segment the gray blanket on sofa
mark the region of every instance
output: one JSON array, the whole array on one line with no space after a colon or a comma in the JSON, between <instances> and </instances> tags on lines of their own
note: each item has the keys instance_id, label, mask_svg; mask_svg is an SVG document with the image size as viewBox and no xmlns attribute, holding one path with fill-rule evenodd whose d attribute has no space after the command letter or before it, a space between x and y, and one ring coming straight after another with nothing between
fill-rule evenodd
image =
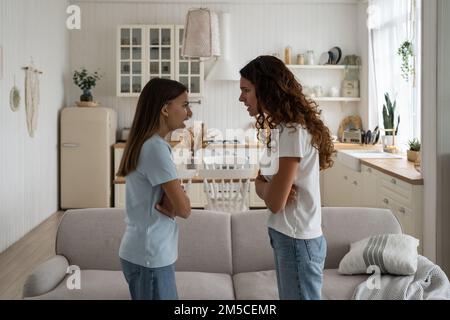
<instances>
[{"instance_id":1,"label":"gray blanket on sofa","mask_svg":"<svg viewBox=\"0 0 450 320\"><path fill-rule=\"evenodd\" d=\"M441 299L450 300L450 284L446 275L440 267L429 260L425 257L418 255L418 261L417 270L414 275L406 276L397 276L384 274L380 276L380 281L376 282L371 276L368 281L361 283L355 290L353 297L356 300L432 300ZM367 284L370 280L370 285Z\"/></svg>"}]
</instances>

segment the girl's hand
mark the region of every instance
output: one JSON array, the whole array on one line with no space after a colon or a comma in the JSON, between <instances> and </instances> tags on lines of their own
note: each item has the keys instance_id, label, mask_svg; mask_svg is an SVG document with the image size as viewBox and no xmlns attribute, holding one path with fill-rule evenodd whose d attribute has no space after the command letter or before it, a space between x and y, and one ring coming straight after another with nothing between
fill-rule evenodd
<instances>
[{"instance_id":1,"label":"girl's hand","mask_svg":"<svg viewBox=\"0 0 450 320\"><path fill-rule=\"evenodd\" d=\"M176 215L172 204L168 198L165 193L164 193L159 204L158 202L155 206L156 209L162 213L170 218L174 219Z\"/></svg>"}]
</instances>

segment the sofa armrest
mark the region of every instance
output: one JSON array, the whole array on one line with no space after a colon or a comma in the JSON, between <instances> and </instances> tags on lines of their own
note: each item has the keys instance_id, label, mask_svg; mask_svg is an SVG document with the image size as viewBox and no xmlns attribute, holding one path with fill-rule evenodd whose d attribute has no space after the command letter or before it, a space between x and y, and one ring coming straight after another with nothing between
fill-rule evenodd
<instances>
[{"instance_id":1,"label":"sofa armrest","mask_svg":"<svg viewBox=\"0 0 450 320\"><path fill-rule=\"evenodd\" d=\"M56 255L45 262L37 266L33 271L27 278L24 284L23 289L23 298L38 296L48 292L55 288L62 280L66 276L66 272L69 265L68 260L64 256L60 255Z\"/></svg>"}]
</instances>

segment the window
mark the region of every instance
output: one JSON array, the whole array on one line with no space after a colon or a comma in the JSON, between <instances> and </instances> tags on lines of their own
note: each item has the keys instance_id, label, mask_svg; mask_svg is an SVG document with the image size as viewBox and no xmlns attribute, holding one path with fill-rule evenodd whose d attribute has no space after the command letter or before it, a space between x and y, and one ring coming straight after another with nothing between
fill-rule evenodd
<instances>
[{"instance_id":1,"label":"window","mask_svg":"<svg viewBox=\"0 0 450 320\"><path fill-rule=\"evenodd\" d=\"M420 42L420 0L370 0L368 9L369 45L369 121L371 127L377 125L384 130L382 111L385 101L384 94L388 92L392 100L396 100L396 106L395 127L397 123L397 115L401 115L396 144L401 150L406 150L408 140L414 138L420 138ZM408 82L402 74L402 60L397 51L406 40L412 43L414 57L410 60L413 72L409 73Z\"/></svg>"}]
</instances>

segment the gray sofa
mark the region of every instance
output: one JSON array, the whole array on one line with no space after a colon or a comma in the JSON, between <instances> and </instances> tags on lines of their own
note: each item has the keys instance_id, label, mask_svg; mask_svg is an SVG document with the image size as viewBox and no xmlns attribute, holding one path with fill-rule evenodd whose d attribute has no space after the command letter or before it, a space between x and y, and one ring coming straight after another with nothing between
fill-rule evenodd
<instances>
[{"instance_id":1,"label":"gray sofa","mask_svg":"<svg viewBox=\"0 0 450 320\"><path fill-rule=\"evenodd\" d=\"M176 279L180 299L278 299L278 295L272 250L270 246L266 227L267 213L263 210L255 210L234 214L201 210L193 210L190 218L186 220L180 219L179 258L176 264ZM124 209L89 209L67 210L59 226L56 241L56 256L38 266L25 282L23 293L24 299L130 299L128 287L121 271L121 265L117 254L124 228ZM367 276L346 276L338 274L337 270L340 260L348 252L350 243L373 235L385 233L401 233L401 227L390 210L366 208L323 208L323 229L328 244L324 275L323 299L350 299L357 285L366 280ZM74 288L77 272L70 274L66 272L69 265L77 265L80 269L80 289Z\"/></svg>"}]
</instances>

